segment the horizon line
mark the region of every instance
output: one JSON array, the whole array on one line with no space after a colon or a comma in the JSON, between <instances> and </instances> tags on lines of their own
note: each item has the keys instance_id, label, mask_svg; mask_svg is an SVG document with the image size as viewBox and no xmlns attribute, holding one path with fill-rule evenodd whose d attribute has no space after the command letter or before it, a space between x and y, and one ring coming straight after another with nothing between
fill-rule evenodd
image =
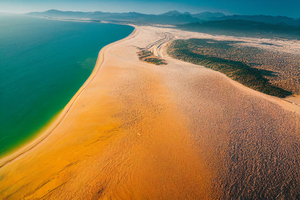
<instances>
[{"instance_id":1,"label":"horizon line","mask_svg":"<svg viewBox=\"0 0 300 200\"><path fill-rule=\"evenodd\" d=\"M172 10L158 14L150 13L144 13L135 11L121 12L116 12L102 11L98 10L92 11L72 10L61 10L53 8L51 9L50 9L42 11L33 11L29 12L19 13L10 12L0 11L0 13L13 14L21 14L19 15L25 14L37 12L41 13L53 10L64 12L75 12L92 13L96 12L109 13L116 13L120 14L125 13L135 13L147 15L161 15L170 12L175 11L181 13L181 14L188 13L192 15L204 13L221 13L227 16L232 16L236 15L245 16L264 16L281 17L286 17L294 19L300 19L300 15L299 17L291 17L284 15L277 15L255 14L251 15L241 14L236 14L238 13L232 14L227 14L223 12L217 11L216 12L210 11L206 11L194 13L188 12L190 11L181 12L177 10Z\"/></svg>"}]
</instances>

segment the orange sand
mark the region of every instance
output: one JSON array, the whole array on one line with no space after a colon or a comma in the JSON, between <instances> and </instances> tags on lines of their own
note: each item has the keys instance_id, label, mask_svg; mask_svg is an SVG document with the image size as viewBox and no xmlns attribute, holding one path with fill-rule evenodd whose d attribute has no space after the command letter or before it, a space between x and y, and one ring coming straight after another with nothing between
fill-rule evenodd
<instances>
[{"instance_id":1,"label":"orange sand","mask_svg":"<svg viewBox=\"0 0 300 200\"><path fill-rule=\"evenodd\" d=\"M222 74L202 67L165 57L169 65L159 66L140 61L137 56L138 47L142 48L162 38L162 32L169 29L150 27L137 27L135 32L127 38L101 50L94 72L53 124L37 141L13 155L0 161L0 199L219 199L258 198L282 196L287 198L298 196L300 189L300 126L300 107L277 98L265 95L247 88L231 80Z\"/></svg>"}]
</instances>

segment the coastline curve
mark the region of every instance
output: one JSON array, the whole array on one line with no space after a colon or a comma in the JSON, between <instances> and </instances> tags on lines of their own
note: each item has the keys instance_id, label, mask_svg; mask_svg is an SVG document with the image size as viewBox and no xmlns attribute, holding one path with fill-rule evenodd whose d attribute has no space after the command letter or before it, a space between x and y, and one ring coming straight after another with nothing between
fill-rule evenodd
<instances>
[{"instance_id":1,"label":"coastline curve","mask_svg":"<svg viewBox=\"0 0 300 200\"><path fill-rule=\"evenodd\" d=\"M98 74L104 62L105 58L105 53L108 48L122 42L126 41L135 37L139 32L138 27L131 24L127 24L128 26L132 26L134 29L131 34L126 37L122 39L109 44L103 47L99 52L95 66L91 74L88 78L64 108L61 112L50 121L49 125L47 125L38 133L36 138L18 148L12 152L0 159L0 169L5 166L21 157L27 155L25 154L34 149L47 139L56 128L60 125L63 120L67 115L74 104L77 100L90 84Z\"/></svg>"}]
</instances>

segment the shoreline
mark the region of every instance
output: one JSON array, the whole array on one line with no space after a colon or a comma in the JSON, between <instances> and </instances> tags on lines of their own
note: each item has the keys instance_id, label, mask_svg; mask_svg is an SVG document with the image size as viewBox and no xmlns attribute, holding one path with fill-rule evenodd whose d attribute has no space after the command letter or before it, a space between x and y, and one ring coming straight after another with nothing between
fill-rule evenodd
<instances>
[{"instance_id":1,"label":"shoreline","mask_svg":"<svg viewBox=\"0 0 300 200\"><path fill-rule=\"evenodd\" d=\"M34 149L48 138L54 130L58 127L69 112L73 105L76 101L95 78L100 70L103 63L104 63L105 51L110 47L114 45L130 39L135 37L137 33L137 27L134 25L128 24L129 26L135 27L131 34L126 37L122 39L109 44L103 47L98 54L97 60L94 68L91 74L80 88L75 94L64 108L56 115L43 127L38 132L34 138L12 151L5 154L2 158L0 156L0 169L10 163L25 155L28 152Z\"/></svg>"},{"instance_id":2,"label":"shoreline","mask_svg":"<svg viewBox=\"0 0 300 200\"><path fill-rule=\"evenodd\" d=\"M273 186L285 186L287 194L298 195L300 188L298 177L299 169L297 163L300 159L298 144L300 140L299 133L300 111L298 107L280 99L255 91L236 82L219 72L171 58L165 57L168 65L158 66L141 61L137 55L138 50L163 39L169 30L146 26L138 26L136 37L109 47L103 55L104 61L98 74L74 104L59 126L42 142L33 150L18 158L0 169L0 199L146 199L226 199L243 197L263 198L269 195L273 199L280 194L281 190L275 190ZM258 181L258 185L253 186L253 181Z\"/></svg>"}]
</instances>

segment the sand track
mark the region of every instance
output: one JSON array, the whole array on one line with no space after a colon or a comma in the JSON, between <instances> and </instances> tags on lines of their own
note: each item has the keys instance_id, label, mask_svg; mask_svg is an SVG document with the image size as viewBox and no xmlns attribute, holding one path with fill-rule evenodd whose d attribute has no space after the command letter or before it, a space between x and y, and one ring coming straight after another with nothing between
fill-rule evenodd
<instances>
[{"instance_id":1,"label":"sand track","mask_svg":"<svg viewBox=\"0 0 300 200\"><path fill-rule=\"evenodd\" d=\"M153 43L156 51L164 52L162 43L154 43L164 39L171 30L152 27L138 27L136 33L127 39L106 48L102 65L88 85L72 105L67 114L60 120L60 125L49 134L45 140L34 148L1 168L0 173L0 199L220 199L273 199L277 198L298 199L300 189L300 110L298 106L270 96L249 89L231 80L222 74L203 67L172 59L163 54L169 65L161 66L152 65L138 60L136 47L145 48ZM174 37L182 37L173 32Z\"/></svg>"}]
</instances>

